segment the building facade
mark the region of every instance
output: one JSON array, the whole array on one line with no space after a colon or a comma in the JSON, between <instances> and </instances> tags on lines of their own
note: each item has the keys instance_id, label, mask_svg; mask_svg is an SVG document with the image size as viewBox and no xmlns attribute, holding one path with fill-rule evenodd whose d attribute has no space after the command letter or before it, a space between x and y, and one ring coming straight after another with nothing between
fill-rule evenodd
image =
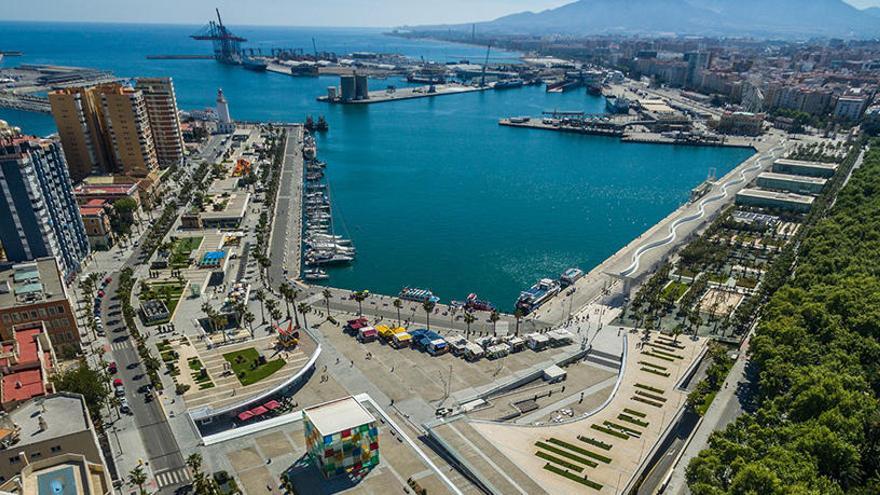
<instances>
[{"instance_id":1,"label":"building facade","mask_svg":"<svg viewBox=\"0 0 880 495\"><path fill-rule=\"evenodd\" d=\"M9 340L13 338L14 328L20 325L42 322L54 349L62 355L71 355L81 350L80 335L75 314L67 296L66 288L53 258L45 258L33 262L3 266L0 270L0 339Z\"/></svg>"},{"instance_id":2,"label":"building facade","mask_svg":"<svg viewBox=\"0 0 880 495\"><path fill-rule=\"evenodd\" d=\"M27 136L18 135L0 140L0 221L0 236L8 261L22 262L50 256L58 260L66 280L72 279L81 269L81 262L89 253L88 241L72 188L64 155L59 142Z\"/></svg>"},{"instance_id":3,"label":"building facade","mask_svg":"<svg viewBox=\"0 0 880 495\"><path fill-rule=\"evenodd\" d=\"M111 207L110 203L102 199L92 199L80 207L80 213L83 221L90 246L92 250L106 250L113 246L114 242L114 238L110 222L110 218L108 211Z\"/></svg>"},{"instance_id":4,"label":"building facade","mask_svg":"<svg viewBox=\"0 0 880 495\"><path fill-rule=\"evenodd\" d=\"M324 477L329 478L351 471L358 472L376 467L379 463L378 424L374 417L352 396L308 408L303 411L304 431L308 453Z\"/></svg>"},{"instance_id":5,"label":"building facade","mask_svg":"<svg viewBox=\"0 0 880 495\"><path fill-rule=\"evenodd\" d=\"M110 83L87 88L69 88L49 92L49 98L55 120L69 165L71 177L76 183L92 174L118 174L136 177L146 177L158 167L157 153L147 110L147 104L143 92L117 83Z\"/></svg>"},{"instance_id":6,"label":"building facade","mask_svg":"<svg viewBox=\"0 0 880 495\"><path fill-rule=\"evenodd\" d=\"M136 88L143 93L152 132L158 162L161 167L167 167L182 163L184 156L184 148L182 130L173 82L170 78L137 78Z\"/></svg>"},{"instance_id":7,"label":"building facade","mask_svg":"<svg viewBox=\"0 0 880 495\"><path fill-rule=\"evenodd\" d=\"M56 359L53 348L47 334L44 323L40 321L14 326L12 332L12 339L0 342L0 400L0 406L4 411L8 411L20 403L53 392L54 388L49 378L55 367Z\"/></svg>"}]
</instances>

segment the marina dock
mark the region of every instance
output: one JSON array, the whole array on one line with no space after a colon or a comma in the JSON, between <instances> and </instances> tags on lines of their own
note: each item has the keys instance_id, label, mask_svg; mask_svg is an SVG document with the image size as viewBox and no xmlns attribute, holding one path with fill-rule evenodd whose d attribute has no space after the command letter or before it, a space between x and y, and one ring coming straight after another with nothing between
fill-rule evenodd
<instances>
[{"instance_id":1,"label":"marina dock","mask_svg":"<svg viewBox=\"0 0 880 495\"><path fill-rule=\"evenodd\" d=\"M301 127L288 127L285 132L285 149L272 232L270 240L270 254L272 261L272 281L276 283L283 279L294 279L300 276L301 256L302 207L303 171L303 156L302 151L303 131Z\"/></svg>"},{"instance_id":2,"label":"marina dock","mask_svg":"<svg viewBox=\"0 0 880 495\"><path fill-rule=\"evenodd\" d=\"M480 87L451 83L429 86L407 87L374 91L370 91L367 98L363 99L358 99L344 100L340 97L332 98L329 96L322 96L317 98L318 101L330 103L361 105L380 103L420 98L430 98L440 96L477 92L492 89L488 86Z\"/></svg>"},{"instance_id":3,"label":"marina dock","mask_svg":"<svg viewBox=\"0 0 880 495\"><path fill-rule=\"evenodd\" d=\"M611 123L593 126L571 126L556 124L545 123L542 119L531 118L531 119L506 118L499 121L499 125L505 126L573 133L591 135L598 135L612 137L622 137L624 132L622 125Z\"/></svg>"}]
</instances>

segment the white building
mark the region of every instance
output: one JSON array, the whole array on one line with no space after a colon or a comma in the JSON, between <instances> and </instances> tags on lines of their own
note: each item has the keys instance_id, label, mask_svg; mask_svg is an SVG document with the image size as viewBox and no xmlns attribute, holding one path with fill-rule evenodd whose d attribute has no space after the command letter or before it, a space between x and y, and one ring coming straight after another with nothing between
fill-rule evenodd
<instances>
[{"instance_id":1,"label":"white building","mask_svg":"<svg viewBox=\"0 0 880 495\"><path fill-rule=\"evenodd\" d=\"M218 132L225 134L229 134L235 131L235 125L230 115L228 103L221 89L218 89L216 104L216 111L218 118Z\"/></svg>"}]
</instances>

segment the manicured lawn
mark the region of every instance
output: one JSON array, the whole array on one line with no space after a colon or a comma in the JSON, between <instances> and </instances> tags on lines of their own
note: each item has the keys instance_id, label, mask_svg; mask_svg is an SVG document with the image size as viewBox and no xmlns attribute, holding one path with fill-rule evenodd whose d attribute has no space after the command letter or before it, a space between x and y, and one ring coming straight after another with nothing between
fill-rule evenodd
<instances>
[{"instance_id":1,"label":"manicured lawn","mask_svg":"<svg viewBox=\"0 0 880 495\"><path fill-rule=\"evenodd\" d=\"M186 284L176 281L173 282L165 282L148 284L148 290L141 292L139 297L142 301L155 300L160 300L165 303L172 316L183 294ZM154 326L160 324L168 323L168 321L157 321L150 324L150 326Z\"/></svg>"},{"instance_id":2,"label":"manicured lawn","mask_svg":"<svg viewBox=\"0 0 880 495\"><path fill-rule=\"evenodd\" d=\"M682 282L675 281L671 281L666 287L664 287L661 293L661 297L665 300L670 302L674 302L678 300L682 296L683 296L688 289L689 285Z\"/></svg>"},{"instance_id":3,"label":"manicured lawn","mask_svg":"<svg viewBox=\"0 0 880 495\"><path fill-rule=\"evenodd\" d=\"M224 354L223 356L231 365L234 372L242 385L247 386L258 382L273 374L284 366L285 362L283 359L276 359L259 365L259 353L253 348L245 349Z\"/></svg>"},{"instance_id":4,"label":"manicured lawn","mask_svg":"<svg viewBox=\"0 0 880 495\"><path fill-rule=\"evenodd\" d=\"M173 269L187 268L189 265L189 257L193 251L199 248L204 237L189 237L177 239L172 247L169 262L169 266Z\"/></svg>"}]
</instances>

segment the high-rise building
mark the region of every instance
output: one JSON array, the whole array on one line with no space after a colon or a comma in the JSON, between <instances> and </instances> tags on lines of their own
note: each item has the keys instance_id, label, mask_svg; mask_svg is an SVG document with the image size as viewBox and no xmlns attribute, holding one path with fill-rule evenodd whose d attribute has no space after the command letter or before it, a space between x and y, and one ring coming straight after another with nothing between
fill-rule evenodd
<instances>
[{"instance_id":1,"label":"high-rise building","mask_svg":"<svg viewBox=\"0 0 880 495\"><path fill-rule=\"evenodd\" d=\"M148 114L159 165L165 167L180 164L183 160L183 138L173 82L171 78L137 78L136 88L143 93Z\"/></svg>"},{"instance_id":2,"label":"high-rise building","mask_svg":"<svg viewBox=\"0 0 880 495\"><path fill-rule=\"evenodd\" d=\"M53 115L63 147L71 178L75 183L92 174L108 173L111 165L110 150L105 137L100 101L96 92L91 88L67 88L50 92L48 96L51 106Z\"/></svg>"},{"instance_id":3,"label":"high-rise building","mask_svg":"<svg viewBox=\"0 0 880 495\"><path fill-rule=\"evenodd\" d=\"M145 99L142 92L127 86L115 85L99 86L103 114L118 174L136 177L146 177L159 166Z\"/></svg>"},{"instance_id":4,"label":"high-rise building","mask_svg":"<svg viewBox=\"0 0 880 495\"><path fill-rule=\"evenodd\" d=\"M50 92L49 99L73 181L78 182L91 174L118 174L136 177L146 177L158 167L157 153L147 110L147 104L143 92L117 83L111 83L88 88L68 88Z\"/></svg>"},{"instance_id":5,"label":"high-rise building","mask_svg":"<svg viewBox=\"0 0 880 495\"><path fill-rule=\"evenodd\" d=\"M0 238L9 261L21 262L49 256L56 259L66 279L71 278L80 271L82 261L89 253L88 241L73 190L61 146L57 141L16 134L0 139Z\"/></svg>"}]
</instances>

